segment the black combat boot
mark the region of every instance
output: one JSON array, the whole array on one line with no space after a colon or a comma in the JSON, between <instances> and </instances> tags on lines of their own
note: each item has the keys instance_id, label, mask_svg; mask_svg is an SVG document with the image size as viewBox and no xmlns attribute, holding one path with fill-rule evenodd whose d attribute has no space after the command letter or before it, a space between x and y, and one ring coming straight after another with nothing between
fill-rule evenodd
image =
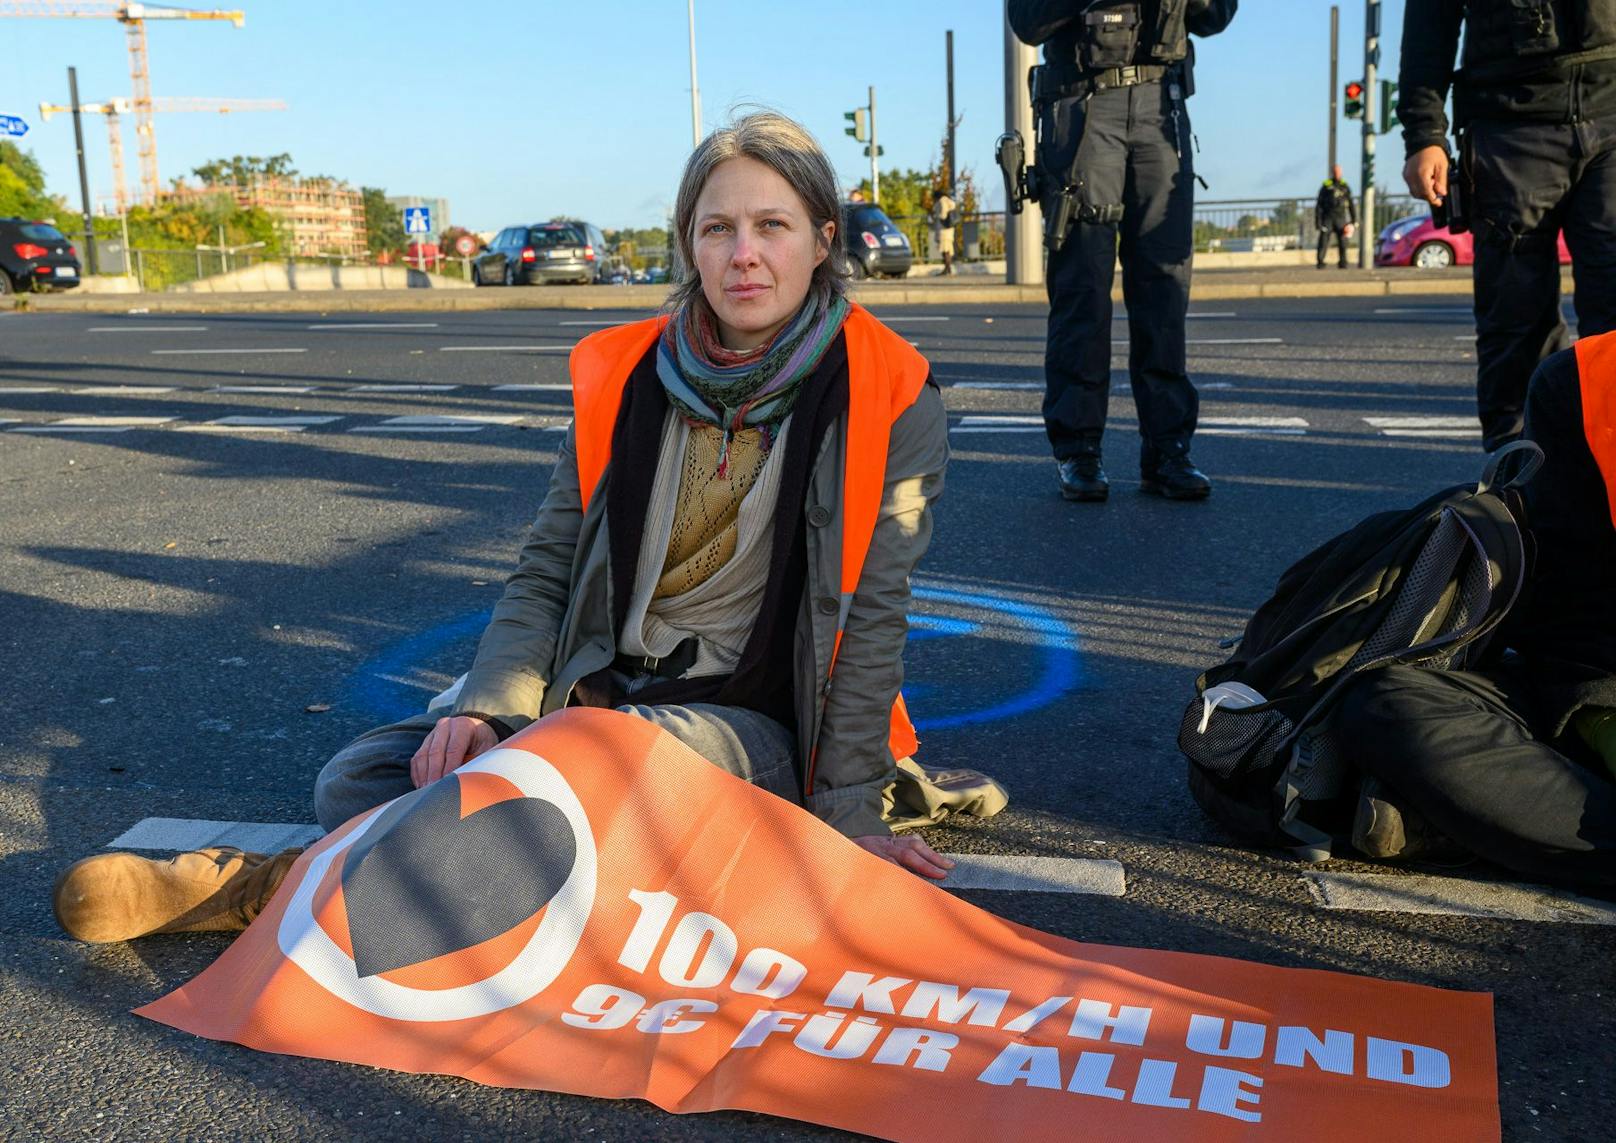
<instances>
[{"instance_id":1,"label":"black combat boot","mask_svg":"<svg viewBox=\"0 0 1616 1143\"><path fill-rule=\"evenodd\" d=\"M1141 491L1174 500L1200 500L1208 498L1212 490L1211 482L1194 464L1188 453L1170 456L1157 462L1153 470L1141 474Z\"/></svg>"},{"instance_id":2,"label":"black combat boot","mask_svg":"<svg viewBox=\"0 0 1616 1143\"><path fill-rule=\"evenodd\" d=\"M1063 497L1069 501L1090 502L1104 501L1108 498L1109 484L1101 464L1101 447L1098 441L1081 443L1075 455L1059 461L1058 468L1060 486Z\"/></svg>"}]
</instances>

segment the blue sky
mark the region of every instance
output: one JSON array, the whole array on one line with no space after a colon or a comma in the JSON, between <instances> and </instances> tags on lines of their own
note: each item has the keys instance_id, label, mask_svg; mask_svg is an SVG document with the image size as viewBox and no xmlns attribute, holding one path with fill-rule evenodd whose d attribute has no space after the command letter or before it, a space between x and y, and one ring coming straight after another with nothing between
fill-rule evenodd
<instances>
[{"instance_id":1,"label":"blue sky","mask_svg":"<svg viewBox=\"0 0 1616 1143\"><path fill-rule=\"evenodd\" d=\"M161 116L156 129L164 182L215 156L291 152L298 169L404 193L448 197L455 222L483 230L554 214L582 215L604 227L658 224L669 205L691 138L686 12L684 0L595 0L591 3L391 0L242 0L246 27L200 22L148 22L154 95L284 99L291 110L258 114ZM1004 119L1002 5L989 0L697 0L697 48L704 128L746 105L765 104L793 115L817 134L849 184L868 171L859 144L842 134L842 112L864 103L868 85L875 84L884 167L924 167L938 154L946 115L944 31L953 28L960 161L974 167L993 207L1003 198L991 151ZM1230 30L1200 44L1196 95L1190 104L1207 200L1311 194L1325 173L1329 0L1244 0ZM33 130L20 142L42 160L53 191L78 199L70 118L39 122L40 101L67 103L66 66L76 64L85 101L127 96L130 87L123 29L112 20L0 19L0 114L23 115ZM1361 74L1363 3L1342 3L1343 82ZM105 130L97 118L85 126L92 195L111 195ZM1382 74L1394 77L1403 0L1384 3ZM1357 184L1358 125L1342 122L1341 148L1349 180ZM1379 183L1394 177L1402 147L1397 136L1383 139ZM132 124L125 127L130 182L136 177Z\"/></svg>"}]
</instances>

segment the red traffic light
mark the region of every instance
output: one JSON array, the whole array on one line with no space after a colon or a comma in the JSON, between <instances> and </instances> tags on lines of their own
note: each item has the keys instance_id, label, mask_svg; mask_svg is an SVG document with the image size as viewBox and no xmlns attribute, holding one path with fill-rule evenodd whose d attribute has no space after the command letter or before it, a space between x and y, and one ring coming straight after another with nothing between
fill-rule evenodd
<instances>
[{"instance_id":1,"label":"red traffic light","mask_svg":"<svg viewBox=\"0 0 1616 1143\"><path fill-rule=\"evenodd\" d=\"M1348 83L1345 88L1345 94L1348 100L1359 100L1363 97L1365 89L1361 82L1354 81Z\"/></svg>"}]
</instances>

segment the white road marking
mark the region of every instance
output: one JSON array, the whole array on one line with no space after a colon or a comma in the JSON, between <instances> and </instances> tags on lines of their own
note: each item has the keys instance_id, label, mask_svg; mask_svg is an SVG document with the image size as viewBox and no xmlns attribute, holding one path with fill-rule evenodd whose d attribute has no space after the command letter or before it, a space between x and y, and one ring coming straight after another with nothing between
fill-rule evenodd
<instances>
[{"instance_id":1,"label":"white road marking","mask_svg":"<svg viewBox=\"0 0 1616 1143\"><path fill-rule=\"evenodd\" d=\"M7 430L12 432L33 433L89 433L124 432L135 428L154 427L169 423L178 418L172 417L144 417L132 416L124 417L95 417L66 418L46 425L33 425Z\"/></svg>"},{"instance_id":2,"label":"white road marking","mask_svg":"<svg viewBox=\"0 0 1616 1143\"><path fill-rule=\"evenodd\" d=\"M1448 439L1475 439L1481 437L1481 429L1475 418L1466 416L1451 417L1437 416L1404 416L1400 417L1367 417L1363 420L1385 437Z\"/></svg>"},{"instance_id":3,"label":"white road marking","mask_svg":"<svg viewBox=\"0 0 1616 1143\"><path fill-rule=\"evenodd\" d=\"M610 320L567 320L556 323L564 327L611 327L625 325L636 319L614 319Z\"/></svg>"},{"instance_id":4,"label":"white road marking","mask_svg":"<svg viewBox=\"0 0 1616 1143\"><path fill-rule=\"evenodd\" d=\"M1282 338L1272 337L1270 338L1191 338L1186 340L1185 344L1189 346L1203 345L1216 346L1243 345L1279 345L1285 343ZM1130 346L1130 341L1126 339L1113 339L1112 347Z\"/></svg>"},{"instance_id":5,"label":"white road marking","mask_svg":"<svg viewBox=\"0 0 1616 1143\"><path fill-rule=\"evenodd\" d=\"M879 319L883 324L893 324L907 322L946 322L952 319L948 316L886 316Z\"/></svg>"},{"instance_id":6,"label":"white road marking","mask_svg":"<svg viewBox=\"0 0 1616 1143\"><path fill-rule=\"evenodd\" d=\"M1126 884L1123 866L1115 860L1014 856L996 856L948 854L956 863L947 878L939 883L943 888L1092 894L1117 897L1125 894Z\"/></svg>"},{"instance_id":7,"label":"white road marking","mask_svg":"<svg viewBox=\"0 0 1616 1143\"><path fill-rule=\"evenodd\" d=\"M220 393L243 394L285 394L296 395L310 393L316 391L316 386L297 386L275 385L249 386L219 386L211 388L207 392Z\"/></svg>"},{"instance_id":8,"label":"white road marking","mask_svg":"<svg viewBox=\"0 0 1616 1143\"><path fill-rule=\"evenodd\" d=\"M308 352L307 348L278 347L280 348L206 348L184 349L160 349L150 351L155 355L205 355L209 354L226 355L291 354L300 354Z\"/></svg>"},{"instance_id":9,"label":"white road marking","mask_svg":"<svg viewBox=\"0 0 1616 1143\"><path fill-rule=\"evenodd\" d=\"M382 393L405 392L444 392L456 390L460 386L453 384L366 384L354 387L350 392L373 392Z\"/></svg>"},{"instance_id":10,"label":"white road marking","mask_svg":"<svg viewBox=\"0 0 1616 1143\"><path fill-rule=\"evenodd\" d=\"M1436 307L1393 307L1377 308L1372 312L1377 315L1462 315L1466 317L1473 317L1473 310L1468 307Z\"/></svg>"},{"instance_id":11,"label":"white road marking","mask_svg":"<svg viewBox=\"0 0 1616 1143\"><path fill-rule=\"evenodd\" d=\"M1306 435L1309 422L1303 418L1295 417L1231 417L1227 418L1199 418L1196 433L1211 435Z\"/></svg>"},{"instance_id":12,"label":"white road marking","mask_svg":"<svg viewBox=\"0 0 1616 1143\"><path fill-rule=\"evenodd\" d=\"M1046 388L1043 382L996 382L954 381L949 383L951 388L999 391L1041 391Z\"/></svg>"},{"instance_id":13,"label":"white road marking","mask_svg":"<svg viewBox=\"0 0 1616 1143\"><path fill-rule=\"evenodd\" d=\"M36 386L20 387L0 386L0 396L9 395L23 395L51 393L60 391L60 387L54 386Z\"/></svg>"},{"instance_id":14,"label":"white road marking","mask_svg":"<svg viewBox=\"0 0 1616 1143\"><path fill-rule=\"evenodd\" d=\"M1476 334L1469 334L1465 335L1458 335L1453 339L1460 342L1475 342L1479 339Z\"/></svg>"},{"instance_id":15,"label":"white road marking","mask_svg":"<svg viewBox=\"0 0 1616 1143\"><path fill-rule=\"evenodd\" d=\"M1235 312L1229 311L1225 312L1192 312L1185 315L1190 319L1225 319L1234 318L1238 316Z\"/></svg>"},{"instance_id":16,"label":"white road marking","mask_svg":"<svg viewBox=\"0 0 1616 1143\"><path fill-rule=\"evenodd\" d=\"M1020 426L1029 426L1041 429L1045 426L1041 415L970 415L962 417L956 428L998 429Z\"/></svg>"},{"instance_id":17,"label":"white road marking","mask_svg":"<svg viewBox=\"0 0 1616 1143\"><path fill-rule=\"evenodd\" d=\"M320 323L310 324L306 328L310 330L384 329L433 328L438 328L439 323L435 322L354 322L350 323Z\"/></svg>"},{"instance_id":18,"label":"white road marking","mask_svg":"<svg viewBox=\"0 0 1616 1143\"><path fill-rule=\"evenodd\" d=\"M95 333L122 333L126 332L143 333L196 332L205 331L209 327L198 325L154 325L132 325L91 327L86 332Z\"/></svg>"},{"instance_id":19,"label":"white road marking","mask_svg":"<svg viewBox=\"0 0 1616 1143\"><path fill-rule=\"evenodd\" d=\"M1127 890L1123 865L1113 860L1014 856L950 854L956 865L941 885L946 888L1009 891L1074 893L1120 896ZM250 852L271 853L294 846L308 846L325 834L313 823L259 823L153 817L143 819L109 842L105 848L180 851L223 845L233 846Z\"/></svg>"},{"instance_id":20,"label":"white road marking","mask_svg":"<svg viewBox=\"0 0 1616 1143\"><path fill-rule=\"evenodd\" d=\"M1529 885L1474 881L1465 879L1424 875L1329 873L1319 872L1302 876L1317 903L1325 909L1446 915L1545 923L1616 925L1616 903L1583 898L1564 891Z\"/></svg>"},{"instance_id":21,"label":"white road marking","mask_svg":"<svg viewBox=\"0 0 1616 1143\"><path fill-rule=\"evenodd\" d=\"M176 426L178 431L199 432L300 432L312 425L324 425L340 420L340 416L268 416L234 415L215 419L204 424Z\"/></svg>"},{"instance_id":22,"label":"white road marking","mask_svg":"<svg viewBox=\"0 0 1616 1143\"><path fill-rule=\"evenodd\" d=\"M554 383L550 384L507 384L494 386L492 391L501 392L571 392L571 385L564 383Z\"/></svg>"},{"instance_id":23,"label":"white road marking","mask_svg":"<svg viewBox=\"0 0 1616 1143\"><path fill-rule=\"evenodd\" d=\"M479 414L475 415L423 415L394 417L372 426L359 426L346 430L351 433L374 432L477 432L491 425L515 425L523 419L522 414Z\"/></svg>"},{"instance_id":24,"label":"white road marking","mask_svg":"<svg viewBox=\"0 0 1616 1143\"><path fill-rule=\"evenodd\" d=\"M71 390L71 395L106 396L154 395L176 392L176 386L121 385L105 385L84 387Z\"/></svg>"},{"instance_id":25,"label":"white road marking","mask_svg":"<svg viewBox=\"0 0 1616 1143\"><path fill-rule=\"evenodd\" d=\"M234 822L173 818L145 818L107 844L105 848L183 851L219 845L231 845L249 852L274 853L290 847L307 845L323 836L325 832L315 824Z\"/></svg>"},{"instance_id":26,"label":"white road marking","mask_svg":"<svg viewBox=\"0 0 1616 1143\"><path fill-rule=\"evenodd\" d=\"M551 345L501 345L497 346L480 345L476 346L440 346L437 351L444 352L565 352L570 353L574 346L568 345L563 346Z\"/></svg>"}]
</instances>

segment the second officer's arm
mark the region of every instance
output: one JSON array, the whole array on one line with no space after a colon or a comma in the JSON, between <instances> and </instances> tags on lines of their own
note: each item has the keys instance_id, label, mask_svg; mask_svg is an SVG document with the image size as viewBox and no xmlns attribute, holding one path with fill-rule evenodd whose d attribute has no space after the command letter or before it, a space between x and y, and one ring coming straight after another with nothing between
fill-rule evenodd
<instances>
[{"instance_id":1,"label":"second officer's arm","mask_svg":"<svg viewBox=\"0 0 1616 1143\"><path fill-rule=\"evenodd\" d=\"M1465 0L1406 0L1398 81L1398 116L1402 123L1407 163L1403 174L1412 194L1433 204L1447 194L1447 167L1446 140L1448 124L1445 106L1453 79Z\"/></svg>"},{"instance_id":2,"label":"second officer's arm","mask_svg":"<svg viewBox=\"0 0 1616 1143\"><path fill-rule=\"evenodd\" d=\"M1008 7L1008 18L1011 28L1019 39L1031 46L1040 46L1075 20L1088 5L1084 0L1010 0Z\"/></svg>"}]
</instances>

